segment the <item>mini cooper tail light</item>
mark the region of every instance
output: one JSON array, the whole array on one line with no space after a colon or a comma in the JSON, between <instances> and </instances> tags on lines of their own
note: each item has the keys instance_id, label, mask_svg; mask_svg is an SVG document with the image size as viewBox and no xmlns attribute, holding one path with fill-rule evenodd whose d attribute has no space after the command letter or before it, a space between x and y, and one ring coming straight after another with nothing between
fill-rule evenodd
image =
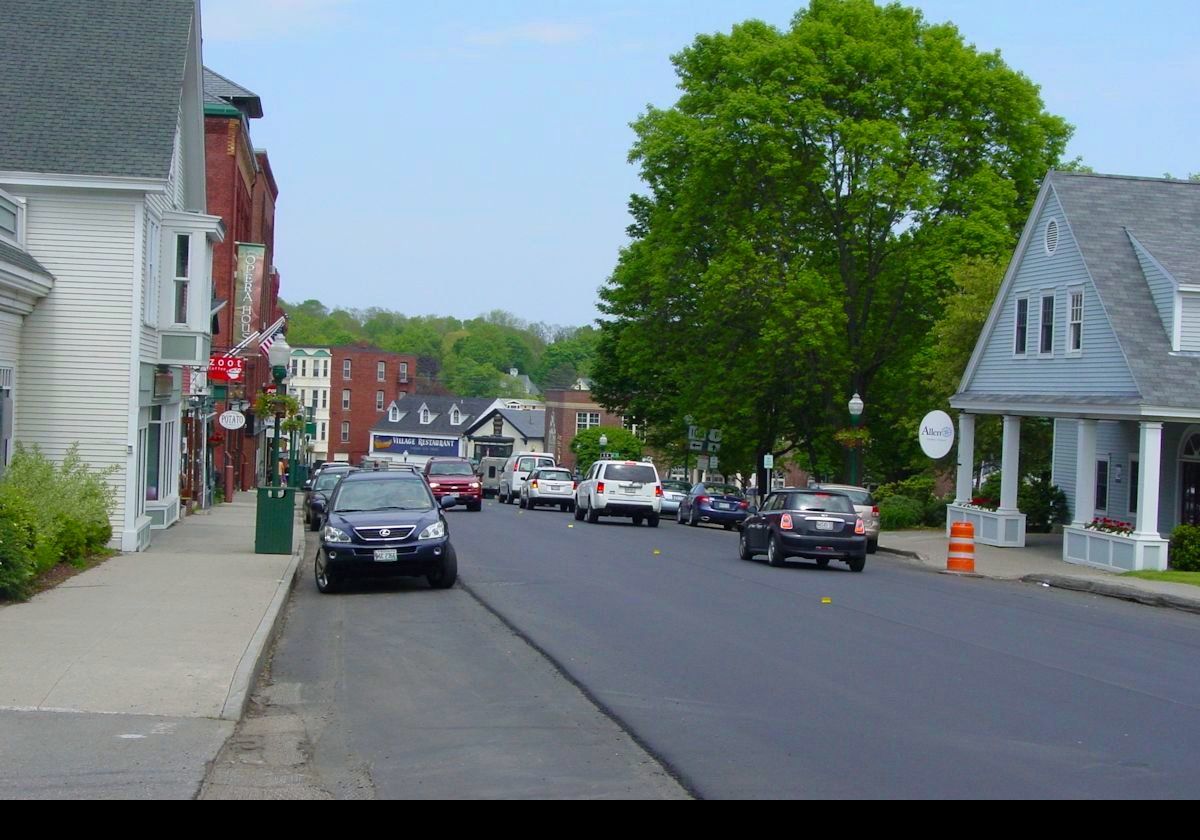
<instances>
[{"instance_id":1,"label":"mini cooper tail light","mask_svg":"<svg viewBox=\"0 0 1200 840\"><path fill-rule=\"evenodd\" d=\"M780 527L785 530L793 530L793 519L791 515L787 513L782 515L780 522Z\"/></svg>"},{"instance_id":2,"label":"mini cooper tail light","mask_svg":"<svg viewBox=\"0 0 1200 840\"><path fill-rule=\"evenodd\" d=\"M861 518L857 520L855 530L856 535L864 535L866 532L864 521Z\"/></svg>"}]
</instances>

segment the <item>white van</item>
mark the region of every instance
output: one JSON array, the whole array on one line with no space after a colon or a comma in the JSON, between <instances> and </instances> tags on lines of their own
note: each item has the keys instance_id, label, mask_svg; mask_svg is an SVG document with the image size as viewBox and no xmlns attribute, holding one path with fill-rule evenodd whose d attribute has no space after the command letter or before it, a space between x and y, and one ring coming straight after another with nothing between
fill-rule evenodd
<instances>
[{"instance_id":1,"label":"white van","mask_svg":"<svg viewBox=\"0 0 1200 840\"><path fill-rule=\"evenodd\" d=\"M656 468L652 462L620 461L601 460L594 463L578 486L576 493L575 519L596 523L600 516L614 516L631 517L636 526L646 521L650 527L657 527L660 519L663 490Z\"/></svg>"},{"instance_id":2,"label":"white van","mask_svg":"<svg viewBox=\"0 0 1200 840\"><path fill-rule=\"evenodd\" d=\"M557 466L555 458L547 453L531 452L521 452L513 455L506 461L500 477L497 493L499 503L511 504L515 503L519 496L520 490L530 473L539 468Z\"/></svg>"}]
</instances>

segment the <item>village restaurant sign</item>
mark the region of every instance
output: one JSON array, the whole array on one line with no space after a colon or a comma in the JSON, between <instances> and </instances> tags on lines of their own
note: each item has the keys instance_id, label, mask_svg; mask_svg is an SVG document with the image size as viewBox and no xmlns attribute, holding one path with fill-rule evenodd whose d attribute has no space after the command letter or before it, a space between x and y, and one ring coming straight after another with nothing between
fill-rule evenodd
<instances>
[{"instance_id":1,"label":"village restaurant sign","mask_svg":"<svg viewBox=\"0 0 1200 840\"><path fill-rule=\"evenodd\" d=\"M372 452L379 453L406 454L424 456L447 456L454 457L458 455L459 442L457 438L446 439L396 435L374 435L372 442Z\"/></svg>"}]
</instances>

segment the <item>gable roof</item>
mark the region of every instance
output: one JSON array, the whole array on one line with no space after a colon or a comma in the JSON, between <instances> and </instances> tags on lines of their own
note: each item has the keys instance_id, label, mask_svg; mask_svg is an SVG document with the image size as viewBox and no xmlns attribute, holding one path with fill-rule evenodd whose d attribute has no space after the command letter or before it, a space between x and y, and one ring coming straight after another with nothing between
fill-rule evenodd
<instances>
[{"instance_id":1,"label":"gable roof","mask_svg":"<svg viewBox=\"0 0 1200 840\"><path fill-rule=\"evenodd\" d=\"M210 105L214 105L231 107L248 118L261 118L263 114L261 100L259 96L207 67L203 67L203 76L204 101L207 113Z\"/></svg>"},{"instance_id":2,"label":"gable roof","mask_svg":"<svg viewBox=\"0 0 1200 840\"><path fill-rule=\"evenodd\" d=\"M167 179L170 171L195 7L194 0L107 0L102 4L82 3L77 0L4 0L0 32L0 101L5 109L0 122L0 170L27 172Z\"/></svg>"},{"instance_id":3,"label":"gable roof","mask_svg":"<svg viewBox=\"0 0 1200 840\"><path fill-rule=\"evenodd\" d=\"M1182 284L1200 284L1200 182L1052 172L1050 180L1129 365L1144 404L1163 406L1197 406L1196 386L1200 381L1200 356L1173 353L1169 339L1159 326L1159 314L1127 230Z\"/></svg>"},{"instance_id":4,"label":"gable roof","mask_svg":"<svg viewBox=\"0 0 1200 840\"><path fill-rule=\"evenodd\" d=\"M432 396L412 394L390 403L387 410L372 428L371 432L433 436L454 437L465 435L475 419L491 405L492 400L485 398L465 398L450 396ZM430 424L421 424L419 414L422 406L427 406L433 416ZM452 425L450 421L450 411L456 405L462 415L459 425ZM393 422L388 419L394 405L401 413L399 421Z\"/></svg>"},{"instance_id":5,"label":"gable roof","mask_svg":"<svg viewBox=\"0 0 1200 840\"><path fill-rule=\"evenodd\" d=\"M494 416L499 415L519 432L526 442L533 440L542 440L545 436L545 422L546 412L542 410L517 410L498 408L492 410L472 421L467 433L473 435L477 430L487 427Z\"/></svg>"},{"instance_id":6,"label":"gable roof","mask_svg":"<svg viewBox=\"0 0 1200 840\"><path fill-rule=\"evenodd\" d=\"M1196 383L1200 381L1200 354L1173 353L1130 234L1134 236L1180 284L1200 284L1200 182L1052 171L1048 174L963 379L963 390L956 397L969 395L971 400L1030 401L1048 404L1122 404L1193 409L1197 408ZM1050 192L1057 199L1137 387L1137 399L1098 393L1085 399L1057 394L983 395L968 388L1031 238L1032 229Z\"/></svg>"}]
</instances>

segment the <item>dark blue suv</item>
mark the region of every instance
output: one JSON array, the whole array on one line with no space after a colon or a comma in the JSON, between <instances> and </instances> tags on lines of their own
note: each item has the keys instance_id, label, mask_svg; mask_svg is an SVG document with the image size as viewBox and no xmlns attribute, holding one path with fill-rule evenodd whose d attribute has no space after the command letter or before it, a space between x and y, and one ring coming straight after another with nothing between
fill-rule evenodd
<instances>
[{"instance_id":1,"label":"dark blue suv","mask_svg":"<svg viewBox=\"0 0 1200 840\"><path fill-rule=\"evenodd\" d=\"M457 559L449 538L449 527L441 510L457 503L457 497L447 495L438 504L422 475L409 471L371 472L352 472L341 479L327 505L315 567L316 585L322 593L334 592L342 581L350 577L425 577L432 588L451 588L457 579Z\"/></svg>"}]
</instances>

